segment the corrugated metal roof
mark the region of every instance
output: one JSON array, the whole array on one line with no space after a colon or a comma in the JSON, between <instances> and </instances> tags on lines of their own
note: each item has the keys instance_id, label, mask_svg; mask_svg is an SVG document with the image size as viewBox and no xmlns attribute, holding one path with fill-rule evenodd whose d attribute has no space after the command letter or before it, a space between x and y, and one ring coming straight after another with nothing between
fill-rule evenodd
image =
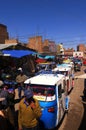
<instances>
[{"instance_id":1,"label":"corrugated metal roof","mask_svg":"<svg viewBox=\"0 0 86 130\"><path fill-rule=\"evenodd\" d=\"M17 45L19 43L13 43L11 44L0 44L0 50L1 50L14 45Z\"/></svg>"}]
</instances>

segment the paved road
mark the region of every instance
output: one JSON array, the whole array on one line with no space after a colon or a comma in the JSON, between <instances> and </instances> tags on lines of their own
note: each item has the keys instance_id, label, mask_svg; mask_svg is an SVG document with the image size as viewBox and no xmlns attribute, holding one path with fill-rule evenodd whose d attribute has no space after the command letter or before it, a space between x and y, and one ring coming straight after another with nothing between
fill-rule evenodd
<instances>
[{"instance_id":1,"label":"paved road","mask_svg":"<svg viewBox=\"0 0 86 130\"><path fill-rule=\"evenodd\" d=\"M75 79L75 86L71 92L69 96L70 96L70 106L68 114L66 114L62 123L58 129L59 130L86 130L86 103L84 102L83 101L83 93L84 83L84 79ZM81 72L74 73L76 74L74 75L79 75L84 73L83 71L86 67L82 67L82 68Z\"/></svg>"}]
</instances>

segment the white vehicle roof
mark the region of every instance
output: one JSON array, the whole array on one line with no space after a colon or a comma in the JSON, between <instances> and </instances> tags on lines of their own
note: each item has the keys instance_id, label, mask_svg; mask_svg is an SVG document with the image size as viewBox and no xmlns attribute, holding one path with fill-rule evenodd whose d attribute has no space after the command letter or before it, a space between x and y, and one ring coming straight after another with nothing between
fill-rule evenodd
<instances>
[{"instance_id":1,"label":"white vehicle roof","mask_svg":"<svg viewBox=\"0 0 86 130\"><path fill-rule=\"evenodd\" d=\"M72 69L69 67L57 66L57 67L52 70L52 71L56 72L57 71L70 71Z\"/></svg>"},{"instance_id":2,"label":"white vehicle roof","mask_svg":"<svg viewBox=\"0 0 86 130\"><path fill-rule=\"evenodd\" d=\"M73 66L72 62L68 63L64 63L60 65L56 65L58 66L67 67L71 67L69 68L73 67Z\"/></svg>"},{"instance_id":3,"label":"white vehicle roof","mask_svg":"<svg viewBox=\"0 0 86 130\"><path fill-rule=\"evenodd\" d=\"M26 80L24 83L26 84L31 83L29 84L34 84L47 85L54 85L58 82L63 78L65 77L65 76L61 74L56 74L58 75L54 74L42 74L35 76Z\"/></svg>"}]
</instances>

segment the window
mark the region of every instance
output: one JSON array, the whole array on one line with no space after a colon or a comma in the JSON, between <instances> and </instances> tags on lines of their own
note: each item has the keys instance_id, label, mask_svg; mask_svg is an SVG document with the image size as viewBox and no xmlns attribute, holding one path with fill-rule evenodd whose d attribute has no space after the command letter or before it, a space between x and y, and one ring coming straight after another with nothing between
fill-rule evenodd
<instances>
[{"instance_id":1,"label":"window","mask_svg":"<svg viewBox=\"0 0 86 130\"><path fill-rule=\"evenodd\" d=\"M60 85L62 84L58 85L58 97L61 98L62 96L62 90L61 92L62 88L62 85Z\"/></svg>"},{"instance_id":2,"label":"window","mask_svg":"<svg viewBox=\"0 0 86 130\"><path fill-rule=\"evenodd\" d=\"M67 81L63 80L63 88L65 92L66 86L66 82Z\"/></svg>"},{"instance_id":3,"label":"window","mask_svg":"<svg viewBox=\"0 0 86 130\"><path fill-rule=\"evenodd\" d=\"M34 95L38 95L39 97L39 95L44 96L48 96L46 97L50 96L54 96L55 94L55 88L50 86L36 85L32 85L31 87Z\"/></svg>"},{"instance_id":4,"label":"window","mask_svg":"<svg viewBox=\"0 0 86 130\"><path fill-rule=\"evenodd\" d=\"M68 71L60 71L61 73L62 74L66 76L68 76Z\"/></svg>"}]
</instances>

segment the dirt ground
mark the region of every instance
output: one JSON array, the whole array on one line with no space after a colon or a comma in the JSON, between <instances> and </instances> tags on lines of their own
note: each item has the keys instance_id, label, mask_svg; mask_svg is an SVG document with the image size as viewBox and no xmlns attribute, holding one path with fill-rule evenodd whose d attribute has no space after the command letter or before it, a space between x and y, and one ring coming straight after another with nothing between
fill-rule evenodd
<instances>
[{"instance_id":1,"label":"dirt ground","mask_svg":"<svg viewBox=\"0 0 86 130\"><path fill-rule=\"evenodd\" d=\"M84 79L75 79L75 84L73 89L69 95L70 99L70 105L68 114L65 115L63 120L58 129L57 127L56 130L86 130L86 102L84 101L83 100L83 95L84 83ZM82 66L82 68L80 72L76 72L75 75L80 75L84 73L84 71L83 71L86 67L84 66ZM18 108L18 104L15 105L15 109L17 112ZM18 94L16 89L16 98L18 98Z\"/></svg>"},{"instance_id":2,"label":"dirt ground","mask_svg":"<svg viewBox=\"0 0 86 130\"><path fill-rule=\"evenodd\" d=\"M84 81L84 80L85 79L75 79L75 84L73 89L69 95L70 99L70 105L68 114L66 114L59 128L57 129L60 130L86 130L86 103L84 99L83 98ZM75 75L80 75L84 73L84 71L83 71L86 67L84 66L82 66L82 68L80 72L76 72Z\"/></svg>"}]
</instances>

